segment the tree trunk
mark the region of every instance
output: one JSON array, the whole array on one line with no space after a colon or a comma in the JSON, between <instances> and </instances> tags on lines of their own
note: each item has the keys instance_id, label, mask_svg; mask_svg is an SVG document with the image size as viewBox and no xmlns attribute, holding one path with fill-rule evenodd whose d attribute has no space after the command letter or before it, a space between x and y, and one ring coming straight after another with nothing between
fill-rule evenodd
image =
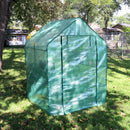
<instances>
[{"instance_id":1,"label":"tree trunk","mask_svg":"<svg viewBox=\"0 0 130 130\"><path fill-rule=\"evenodd\" d=\"M107 30L109 18L105 18L107 19L104 19L105 24L106 34L107 36L108 32Z\"/></svg>"},{"instance_id":2,"label":"tree trunk","mask_svg":"<svg viewBox=\"0 0 130 130\"><path fill-rule=\"evenodd\" d=\"M3 48L5 40L6 29L7 27L8 21L10 17L10 10L11 4L13 0L0 0L0 71L2 71L2 60Z\"/></svg>"},{"instance_id":3,"label":"tree trunk","mask_svg":"<svg viewBox=\"0 0 130 130\"><path fill-rule=\"evenodd\" d=\"M105 27L107 30L108 24L109 19L106 19L105 22Z\"/></svg>"},{"instance_id":4,"label":"tree trunk","mask_svg":"<svg viewBox=\"0 0 130 130\"><path fill-rule=\"evenodd\" d=\"M88 24L90 20L88 19L90 18L89 15L90 11L91 13L92 8L90 6L89 8L86 12L87 18L87 24Z\"/></svg>"}]
</instances>

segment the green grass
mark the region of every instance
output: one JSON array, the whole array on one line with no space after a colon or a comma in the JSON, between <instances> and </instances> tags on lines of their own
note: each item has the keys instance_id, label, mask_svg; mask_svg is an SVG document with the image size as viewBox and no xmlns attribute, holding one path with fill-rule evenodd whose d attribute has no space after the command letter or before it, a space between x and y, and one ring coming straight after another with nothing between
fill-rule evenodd
<instances>
[{"instance_id":1,"label":"green grass","mask_svg":"<svg viewBox=\"0 0 130 130\"><path fill-rule=\"evenodd\" d=\"M97 130L130 130L130 59L124 60L119 59L108 57L108 74L107 101L104 105L83 110L76 112L63 116L49 116L43 111L29 101L27 97L26 90L26 82L25 59L24 48L5 48L3 58L3 73L0 73L0 126L1 130L29 130L44 130L57 129L55 130L62 129L73 129L78 130L76 129Z\"/></svg>"}]
</instances>

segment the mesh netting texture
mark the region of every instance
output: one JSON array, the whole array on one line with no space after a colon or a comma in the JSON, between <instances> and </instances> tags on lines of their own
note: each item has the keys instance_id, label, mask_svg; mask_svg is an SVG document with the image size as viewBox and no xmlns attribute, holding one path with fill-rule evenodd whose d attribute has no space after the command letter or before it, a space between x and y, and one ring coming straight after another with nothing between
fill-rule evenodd
<instances>
[{"instance_id":1,"label":"mesh netting texture","mask_svg":"<svg viewBox=\"0 0 130 130\"><path fill-rule=\"evenodd\" d=\"M37 32L33 37L26 42L25 49L25 53L27 77L27 90L28 98L34 103L50 115L62 115L94 106L98 106L106 102L107 78L107 45L105 41L95 32L80 18L71 18L71 19L55 21L47 23L44 27Z\"/></svg>"}]
</instances>

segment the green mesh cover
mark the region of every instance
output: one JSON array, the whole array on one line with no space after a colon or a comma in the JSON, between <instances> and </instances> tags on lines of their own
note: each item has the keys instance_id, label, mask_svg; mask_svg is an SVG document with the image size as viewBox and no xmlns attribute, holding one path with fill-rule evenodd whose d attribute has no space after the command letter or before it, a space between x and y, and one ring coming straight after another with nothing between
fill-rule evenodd
<instances>
[{"instance_id":1,"label":"green mesh cover","mask_svg":"<svg viewBox=\"0 0 130 130\"><path fill-rule=\"evenodd\" d=\"M80 18L74 18L72 19L62 20L51 22L47 24L40 30L30 39L26 43L25 47L26 57L27 83L27 90L28 98L37 105L44 110L50 115L62 115L83 109L90 107L100 105L106 102L107 77L107 45L105 41L95 32Z\"/></svg>"}]
</instances>

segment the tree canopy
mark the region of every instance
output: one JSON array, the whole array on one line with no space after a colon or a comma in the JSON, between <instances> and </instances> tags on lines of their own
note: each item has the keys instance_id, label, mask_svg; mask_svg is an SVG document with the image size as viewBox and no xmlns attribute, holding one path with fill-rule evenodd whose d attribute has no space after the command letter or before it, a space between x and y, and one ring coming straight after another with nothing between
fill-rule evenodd
<instances>
[{"instance_id":1,"label":"tree canopy","mask_svg":"<svg viewBox=\"0 0 130 130\"><path fill-rule=\"evenodd\" d=\"M116 23L123 23L130 24L130 13L128 13L122 16L115 16L113 19L113 21L116 21Z\"/></svg>"},{"instance_id":2,"label":"tree canopy","mask_svg":"<svg viewBox=\"0 0 130 130\"><path fill-rule=\"evenodd\" d=\"M14 16L19 20L23 22L24 26L26 26L31 30L34 24L42 24L40 23L44 24L49 21L53 20L59 17L59 12L60 12L62 7L62 3L58 0L21 0L17 1L13 1L12 6L12 16Z\"/></svg>"},{"instance_id":3,"label":"tree canopy","mask_svg":"<svg viewBox=\"0 0 130 130\"><path fill-rule=\"evenodd\" d=\"M11 16L14 16L18 20L22 21L24 26L28 27L30 31L32 29L34 24L41 24L43 25L50 21L57 19L67 18L74 17L80 17L84 19L87 23L93 22L94 21L96 17L100 17L105 21L104 23L104 27L106 23L105 22L109 21L110 17L112 17L113 13L116 9L119 9L120 0L117 3L117 0L64 0L64 2L63 2L60 0L20 0L18 1L14 0L12 4L12 11ZM11 17L12 19L10 20L13 20L13 18Z\"/></svg>"},{"instance_id":4,"label":"tree canopy","mask_svg":"<svg viewBox=\"0 0 130 130\"><path fill-rule=\"evenodd\" d=\"M120 4L122 1L125 5L126 4L130 5L130 1L128 0L62 0L14 0L0 0L0 32L0 71L1 69L1 65L3 42L5 38L5 33L9 19L12 21L15 20L15 21L20 20L26 28L27 27L30 31L33 29L33 25L37 24L41 24L43 25L50 21L57 19L68 18L73 17L77 17L79 16L84 19L87 23L92 22L98 17L104 21L104 27L108 27L107 26L109 20L113 15L114 11L115 11L120 8ZM10 17L10 11L11 13L11 20Z\"/></svg>"},{"instance_id":5,"label":"tree canopy","mask_svg":"<svg viewBox=\"0 0 130 130\"><path fill-rule=\"evenodd\" d=\"M70 3L70 8L73 9L77 10L77 15L84 19L87 23L89 23L95 21L96 18L97 20L97 17L104 21L104 27L108 28L107 27L109 19L113 16L113 14L116 10L120 9L120 2L122 1L112 0L99 0L101 1L97 0L67 0L65 1Z\"/></svg>"}]
</instances>

